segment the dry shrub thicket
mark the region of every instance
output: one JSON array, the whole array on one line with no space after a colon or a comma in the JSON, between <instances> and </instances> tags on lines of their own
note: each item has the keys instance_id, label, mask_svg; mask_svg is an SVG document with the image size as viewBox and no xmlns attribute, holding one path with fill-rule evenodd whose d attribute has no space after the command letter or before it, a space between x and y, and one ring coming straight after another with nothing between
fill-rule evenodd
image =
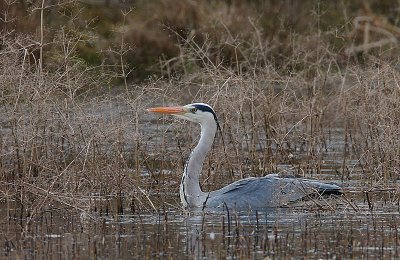
<instances>
[{"instance_id":1,"label":"dry shrub thicket","mask_svg":"<svg viewBox=\"0 0 400 260\"><path fill-rule=\"evenodd\" d=\"M123 66L117 65L118 75L106 66L88 66L74 55L74 44L82 39L59 30L59 40L48 43L51 51L62 50L57 58L42 64L34 54L40 52L46 57L46 51L34 36L2 33L0 55L1 122L0 169L0 201L19 206L18 214L29 221L49 207L65 207L85 212L104 211L122 212L129 205L132 210L154 208L178 206L178 186L184 162L197 139L198 127L147 114L145 108L153 105L184 104L195 101L207 102L215 107L222 125L224 142L219 134L216 143L206 163L202 180L204 189L212 189L238 178L264 175L270 172L281 171L283 166L300 175L318 177L328 153L336 153L338 162L333 166L337 175L328 177L337 180L360 180L361 189L392 188L399 178L399 90L399 74L396 61L365 53L364 64L356 64L350 56L335 52L328 39L333 33L294 37L291 47L292 53L278 68L268 60L273 43L260 39L261 30L254 24L253 38L234 38L229 30L221 34L220 44L229 45L234 54L242 56L241 60L228 67L223 61L224 53L209 39L205 38L201 46L189 35L182 37L174 69L170 60L163 62L161 68L170 77L154 78L138 84L123 81L124 88L107 86L111 77L116 78L126 75ZM170 71L176 71L176 66L182 66L183 73L178 78ZM381 54L397 51L397 45L390 49L381 48Z\"/></svg>"}]
</instances>

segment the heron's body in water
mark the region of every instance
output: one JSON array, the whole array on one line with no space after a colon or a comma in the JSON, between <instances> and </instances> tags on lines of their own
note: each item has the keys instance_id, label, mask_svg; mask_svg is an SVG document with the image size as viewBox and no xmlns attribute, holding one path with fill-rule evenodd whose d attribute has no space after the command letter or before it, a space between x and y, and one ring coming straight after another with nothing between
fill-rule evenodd
<instances>
[{"instance_id":1,"label":"heron's body in water","mask_svg":"<svg viewBox=\"0 0 400 260\"><path fill-rule=\"evenodd\" d=\"M341 188L334 184L329 184L307 179L293 178L284 178L280 177L276 174L270 174L263 177L252 177L236 181L218 190L209 192L203 192L201 188L199 179L206 156L212 146L215 135L219 127L218 121L215 112L209 105L201 103L195 103L179 107L160 107L147 109L150 111L165 114L170 114L180 118L194 122L199 123L201 127L201 136L199 142L192 152L185 166L180 186L180 197L184 208L216 208L226 206L230 208L242 209L249 208L255 209L260 208L277 207L301 200L312 195L328 195L333 194L337 195L341 194Z\"/></svg>"}]
</instances>

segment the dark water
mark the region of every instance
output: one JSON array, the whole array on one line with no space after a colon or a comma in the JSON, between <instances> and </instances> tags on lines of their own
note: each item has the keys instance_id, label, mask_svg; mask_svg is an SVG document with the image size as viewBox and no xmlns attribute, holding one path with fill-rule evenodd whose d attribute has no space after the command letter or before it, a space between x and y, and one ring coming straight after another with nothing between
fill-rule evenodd
<instances>
[{"instance_id":1,"label":"dark water","mask_svg":"<svg viewBox=\"0 0 400 260\"><path fill-rule=\"evenodd\" d=\"M52 208L26 226L26 219L19 219L13 210L7 211L2 204L1 217L1 246L0 253L2 258L19 259L128 259L163 258L180 259L185 258L208 259L231 258L296 258L321 259L366 258L394 259L400 257L399 220L399 206L393 203L382 201L374 204L372 209L368 202L360 198L358 202L349 203L342 199L329 201L330 205L336 205L334 210L303 210L304 207L282 208L266 212L199 212L187 214L179 210L165 210L161 212L147 212L119 215L72 215L68 212Z\"/></svg>"},{"instance_id":2,"label":"dark water","mask_svg":"<svg viewBox=\"0 0 400 260\"><path fill-rule=\"evenodd\" d=\"M37 212L32 218L28 218L15 201L0 200L0 259L144 259L155 258L178 259L224 259L228 258L251 259L349 259L400 259L400 230L399 189L371 189L365 192L362 174L356 179L357 161L345 160L352 173L352 180L335 180L345 187L346 196L304 205L259 212L236 212L232 211L208 212L193 212L189 214L180 210L178 194L170 194L174 201L154 207L160 211L152 210L141 211L125 208L123 215L99 213L90 211L86 213L56 205L47 205L45 211ZM339 139L332 142L321 166L318 179L333 181L331 176L341 177L337 174L343 165L340 152L343 145ZM280 168L291 168L288 164Z\"/></svg>"}]
</instances>

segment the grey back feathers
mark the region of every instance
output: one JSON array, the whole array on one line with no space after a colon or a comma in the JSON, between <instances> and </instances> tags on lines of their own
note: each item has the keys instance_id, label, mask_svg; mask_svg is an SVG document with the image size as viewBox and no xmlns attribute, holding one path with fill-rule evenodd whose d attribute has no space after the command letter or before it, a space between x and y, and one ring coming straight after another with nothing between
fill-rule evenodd
<instances>
[{"instance_id":1,"label":"grey back feathers","mask_svg":"<svg viewBox=\"0 0 400 260\"><path fill-rule=\"evenodd\" d=\"M313 180L294 178L282 178L275 174L271 174L260 178L253 177L239 180L219 190L211 192L209 198L206 202L206 207L216 208L217 207L222 207L225 205L229 208L244 209L253 208L251 209L267 208L288 205L303 199L308 199L312 196L331 195L341 195L341 188L334 184L327 184Z\"/></svg>"}]
</instances>

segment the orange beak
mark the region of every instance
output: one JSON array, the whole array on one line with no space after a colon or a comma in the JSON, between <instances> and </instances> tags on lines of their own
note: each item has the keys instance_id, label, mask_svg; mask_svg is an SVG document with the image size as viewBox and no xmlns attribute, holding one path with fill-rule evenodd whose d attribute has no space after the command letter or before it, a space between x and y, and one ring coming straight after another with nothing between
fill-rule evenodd
<instances>
[{"instance_id":1,"label":"orange beak","mask_svg":"<svg viewBox=\"0 0 400 260\"><path fill-rule=\"evenodd\" d=\"M177 107L159 107L151 108L147 109L147 111L152 112L164 114L170 114L172 115L177 114L181 114L185 112L184 108L180 106L175 106Z\"/></svg>"}]
</instances>

